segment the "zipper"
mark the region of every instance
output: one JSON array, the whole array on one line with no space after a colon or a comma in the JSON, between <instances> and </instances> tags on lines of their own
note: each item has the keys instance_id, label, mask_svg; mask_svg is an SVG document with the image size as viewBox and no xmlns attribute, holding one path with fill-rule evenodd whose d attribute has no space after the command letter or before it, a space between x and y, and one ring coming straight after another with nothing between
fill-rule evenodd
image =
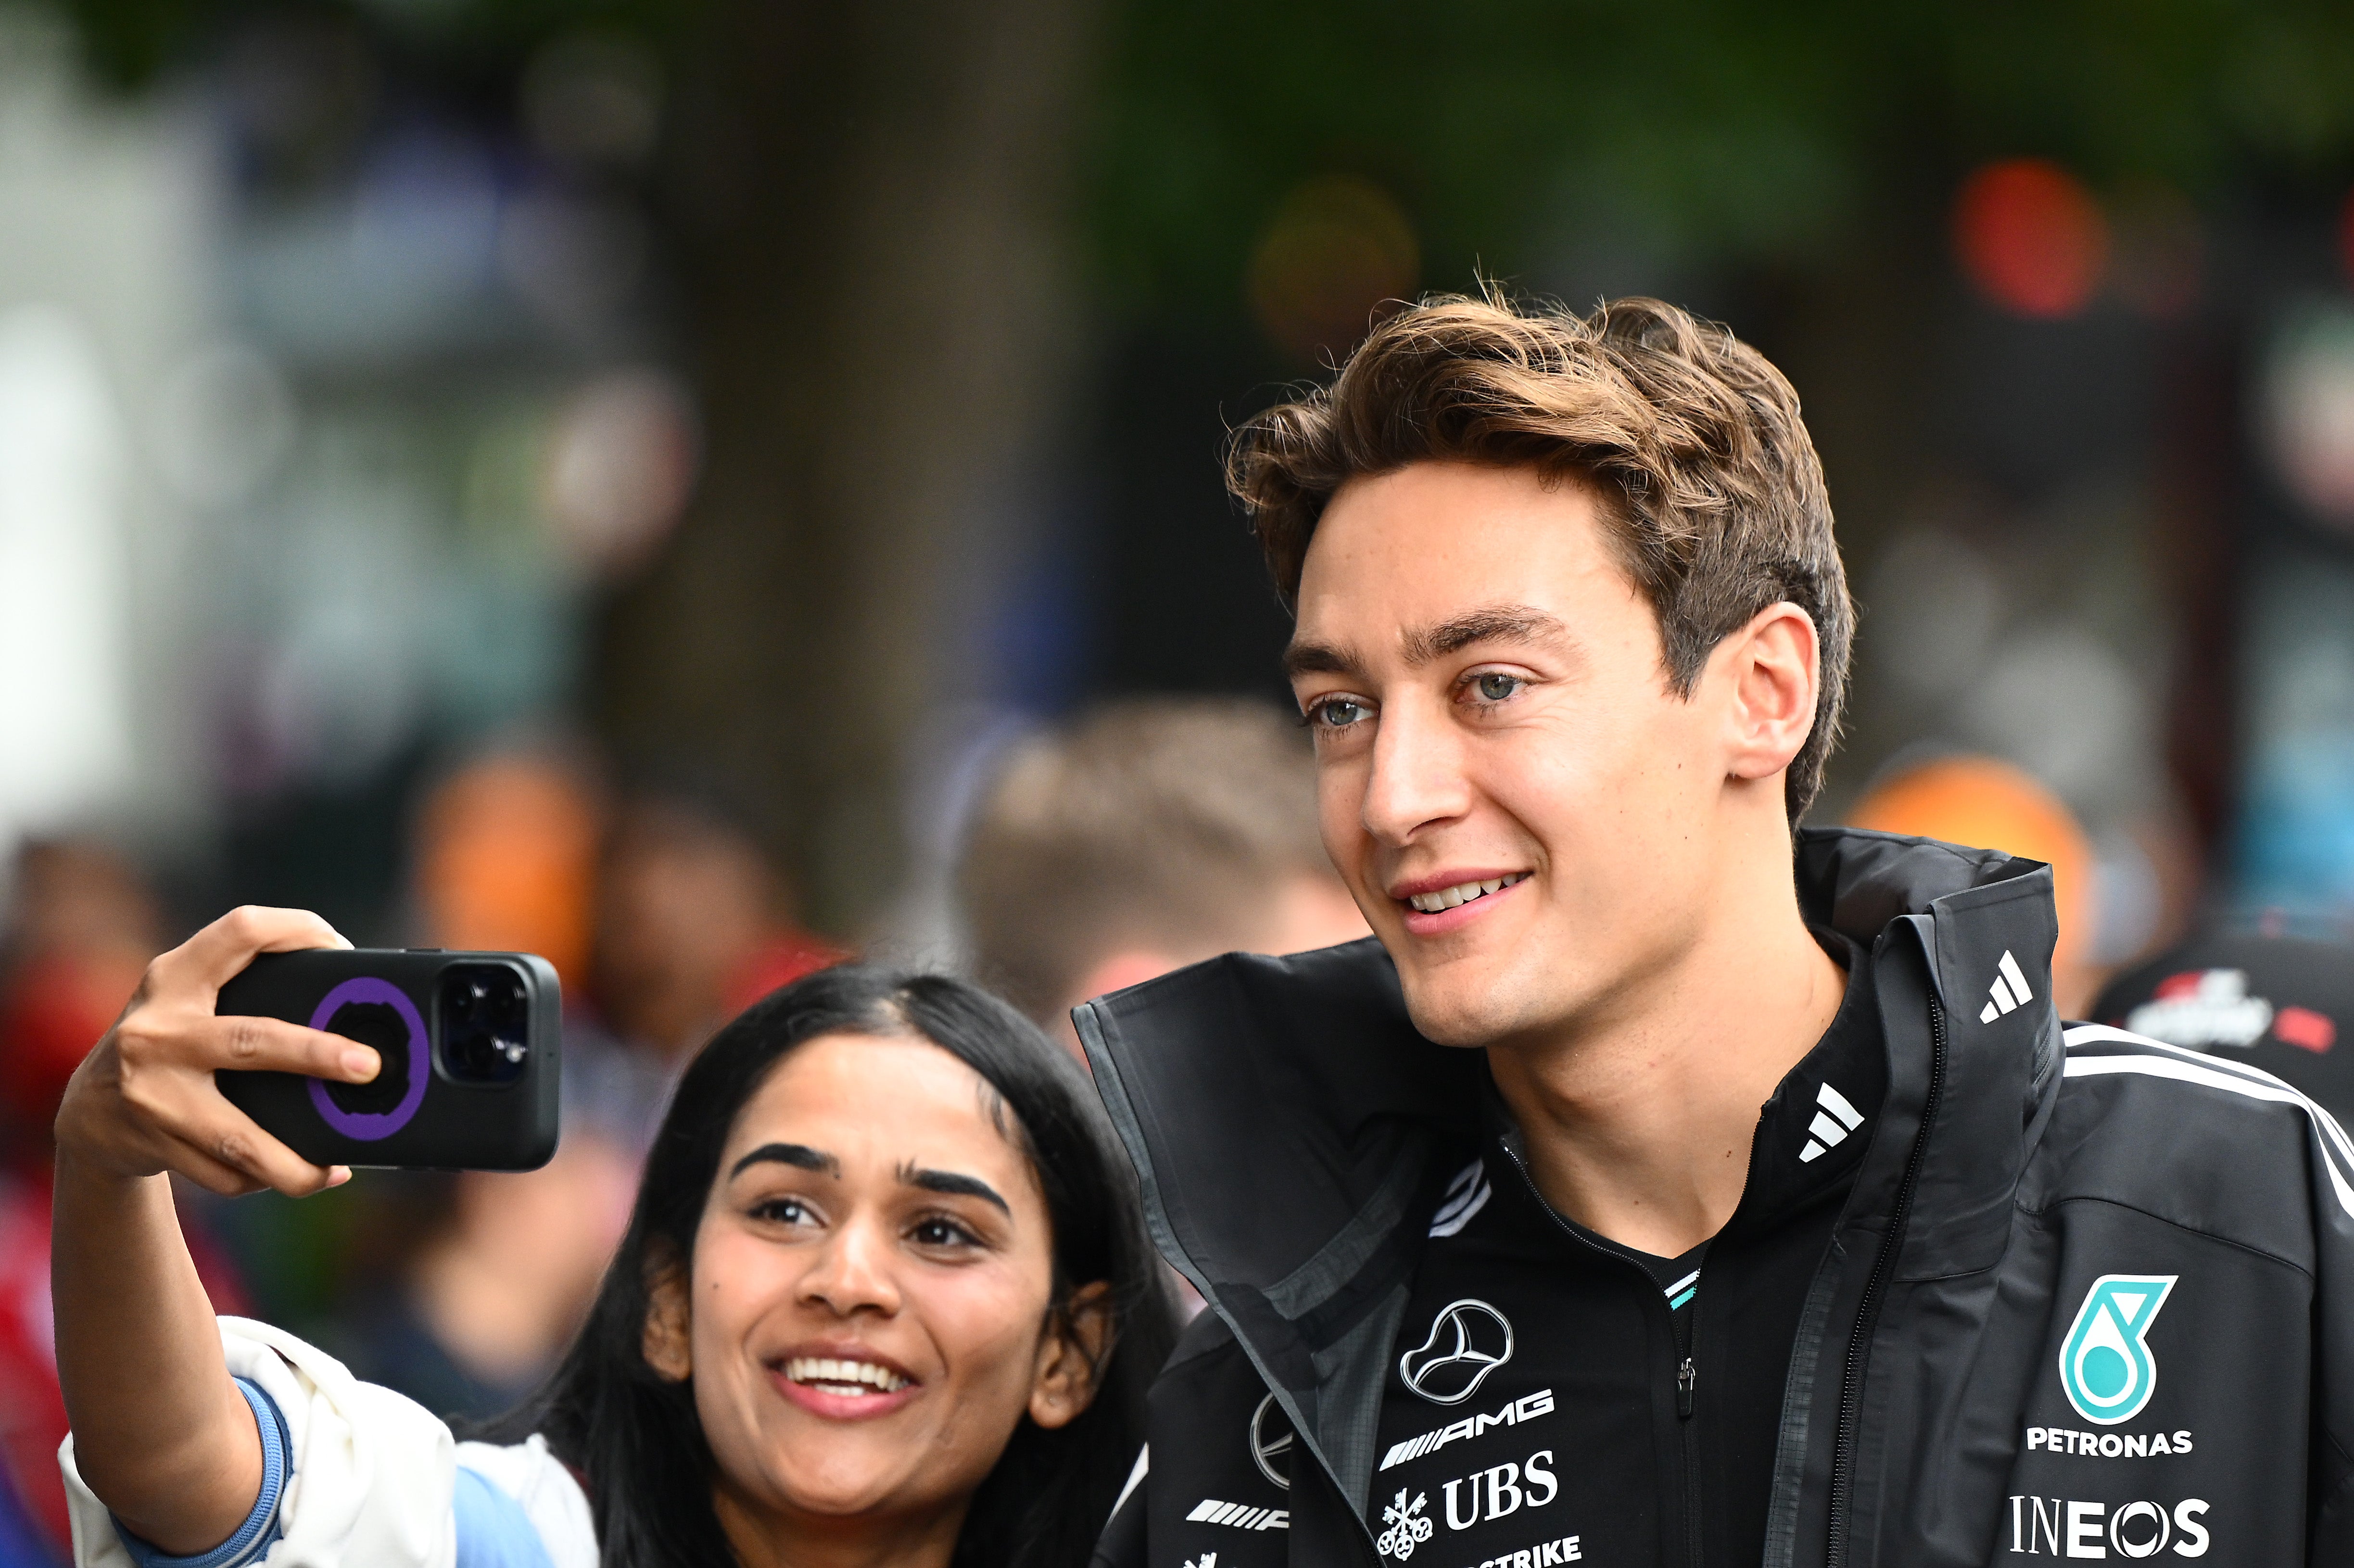
<instances>
[{"instance_id":1,"label":"zipper","mask_svg":"<svg viewBox=\"0 0 2354 1568\"><path fill-rule=\"evenodd\" d=\"M1509 1139L1494 1140L1511 1160L1542 1211L1553 1220L1564 1234L1582 1246L1642 1274L1648 1295L1668 1311L1671 1339L1678 1360L1676 1408L1679 1419L1683 1525L1688 1568L1702 1568L1699 1526L1701 1512L1696 1423L1692 1420L1696 1388L1696 1362L1691 1351L1699 1303L1696 1298L1684 1311L1691 1316L1681 1321L1675 1309L1666 1308L1655 1280L1630 1259L1596 1245L1564 1221L1536 1188L1524 1161Z\"/></svg>"},{"instance_id":2,"label":"zipper","mask_svg":"<svg viewBox=\"0 0 2354 1568\"><path fill-rule=\"evenodd\" d=\"M1929 997L1932 1050L1929 1081L1919 1130L1907 1160L1890 1221L1867 1279L1845 1355L1830 1480L1826 1562L1828 1568L1844 1568L1847 1547L1847 1517L1851 1500L1862 1382L1871 1335L1909 1221L1909 1212L1941 1099L1947 1055L1946 1022L1942 1004L1933 987Z\"/></svg>"},{"instance_id":3,"label":"zipper","mask_svg":"<svg viewBox=\"0 0 2354 1568\"><path fill-rule=\"evenodd\" d=\"M1696 1336L1696 1324L1678 1337L1682 1340L1684 1351L1677 1373L1677 1402L1682 1464L1683 1532L1686 1562L1690 1568L1702 1568L1701 1527L1702 1508L1697 1423L1693 1420L1697 1366L1689 1348ZM1696 1314L1698 1308L1697 1299L1684 1309Z\"/></svg>"}]
</instances>

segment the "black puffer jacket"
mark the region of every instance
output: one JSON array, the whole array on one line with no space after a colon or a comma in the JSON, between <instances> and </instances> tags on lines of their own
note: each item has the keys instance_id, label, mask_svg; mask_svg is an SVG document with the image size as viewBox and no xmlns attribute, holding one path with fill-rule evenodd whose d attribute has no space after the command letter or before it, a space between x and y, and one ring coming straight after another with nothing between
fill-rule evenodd
<instances>
[{"instance_id":1,"label":"black puffer jacket","mask_svg":"<svg viewBox=\"0 0 2354 1568\"><path fill-rule=\"evenodd\" d=\"M2264 1074L2099 1027L2062 1028L2047 1000L2054 926L2049 869L1993 853L1839 829L1801 833L1797 865L1806 918L1848 934L1870 954L1887 1054L1887 1094L1798 1322L1783 1400L1764 1562L1885 1568L2079 1559L2208 1557L2231 1565L2354 1564L2354 1148L2325 1113ZM1231 955L1086 1006L1076 1016L1108 1107L1141 1172L1159 1245L1211 1303L1156 1393L1150 1447L1097 1558L1114 1568L1206 1568L1222 1546L1231 1563L1373 1568L1378 1410L1418 1256L1462 1148L1477 1139L1482 1059L1417 1036L1384 953L1371 941L1285 959ZM1204 1520L1195 1499L1231 1498L1244 1510Z\"/></svg>"}]
</instances>

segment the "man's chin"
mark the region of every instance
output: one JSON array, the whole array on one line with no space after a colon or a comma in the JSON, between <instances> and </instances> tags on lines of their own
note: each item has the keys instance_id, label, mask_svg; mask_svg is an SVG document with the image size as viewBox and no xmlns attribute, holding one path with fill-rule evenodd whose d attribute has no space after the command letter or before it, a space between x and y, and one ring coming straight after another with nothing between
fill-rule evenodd
<instances>
[{"instance_id":1,"label":"man's chin","mask_svg":"<svg viewBox=\"0 0 2354 1568\"><path fill-rule=\"evenodd\" d=\"M1519 1022L1515 1012L1492 986L1466 985L1459 976L1449 975L1443 983L1420 983L1402 974L1403 991L1408 1012L1418 1032L1437 1044L1462 1048L1481 1048L1513 1033Z\"/></svg>"}]
</instances>

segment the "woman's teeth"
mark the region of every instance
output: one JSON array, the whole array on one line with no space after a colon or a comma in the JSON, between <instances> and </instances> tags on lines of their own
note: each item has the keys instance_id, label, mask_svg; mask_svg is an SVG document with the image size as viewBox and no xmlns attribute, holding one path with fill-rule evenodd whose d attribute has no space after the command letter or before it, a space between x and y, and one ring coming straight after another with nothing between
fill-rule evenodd
<instances>
[{"instance_id":1,"label":"woman's teeth","mask_svg":"<svg viewBox=\"0 0 2354 1568\"><path fill-rule=\"evenodd\" d=\"M1525 880L1529 873L1517 873L1501 877L1465 883L1436 892L1412 895L1408 901L1416 910L1425 913L1437 913L1456 907Z\"/></svg>"},{"instance_id":2,"label":"woman's teeth","mask_svg":"<svg viewBox=\"0 0 2354 1568\"><path fill-rule=\"evenodd\" d=\"M868 1362L824 1358L792 1358L787 1361L785 1371L789 1380L839 1395L854 1396L892 1393L907 1385L908 1379L885 1367Z\"/></svg>"}]
</instances>

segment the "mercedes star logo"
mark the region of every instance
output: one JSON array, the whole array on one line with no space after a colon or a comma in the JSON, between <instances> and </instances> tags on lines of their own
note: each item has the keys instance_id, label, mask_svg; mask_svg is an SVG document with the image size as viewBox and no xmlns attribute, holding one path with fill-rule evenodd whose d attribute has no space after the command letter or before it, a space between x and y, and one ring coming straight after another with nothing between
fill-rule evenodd
<instances>
[{"instance_id":1,"label":"mercedes star logo","mask_svg":"<svg viewBox=\"0 0 2354 1568\"><path fill-rule=\"evenodd\" d=\"M1289 1489L1288 1467L1295 1438L1292 1424L1271 1393L1259 1403L1250 1422L1248 1436L1252 1456L1260 1472L1280 1489Z\"/></svg>"},{"instance_id":2,"label":"mercedes star logo","mask_svg":"<svg viewBox=\"0 0 2354 1568\"><path fill-rule=\"evenodd\" d=\"M1423 1398L1444 1405L1469 1400L1490 1374L1511 1359L1515 1342L1510 1322L1491 1305L1468 1298L1449 1304L1439 1312L1424 1344L1400 1357L1399 1372L1405 1387Z\"/></svg>"}]
</instances>

